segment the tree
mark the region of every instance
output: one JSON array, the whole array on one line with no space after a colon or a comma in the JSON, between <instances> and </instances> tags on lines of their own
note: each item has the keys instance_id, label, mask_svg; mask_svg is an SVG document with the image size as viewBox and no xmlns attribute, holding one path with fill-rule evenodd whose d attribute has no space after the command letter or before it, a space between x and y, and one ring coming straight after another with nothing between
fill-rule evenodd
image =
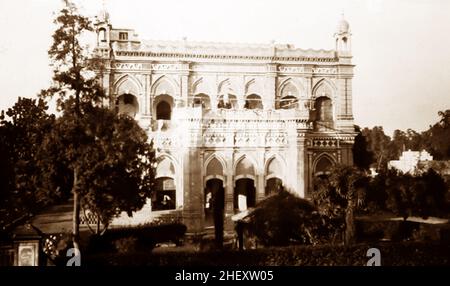
<instances>
[{"instance_id":1,"label":"tree","mask_svg":"<svg viewBox=\"0 0 450 286\"><path fill-rule=\"evenodd\" d=\"M391 157L389 146L391 140L389 136L385 135L383 128L379 126L375 126L375 127L371 129L367 128L364 128L361 133L366 138L368 147L368 151L373 154L373 162L371 166L376 168L378 170L384 169L387 167L387 163Z\"/></svg>"},{"instance_id":2,"label":"tree","mask_svg":"<svg viewBox=\"0 0 450 286\"><path fill-rule=\"evenodd\" d=\"M125 116L119 116L112 110L101 105L106 97L97 77L94 64L99 62L90 59L88 51L82 48L80 42L83 35L93 30L89 19L79 14L74 4L67 0L55 20L57 28L53 35L53 43L48 52L54 66L53 85L48 89L41 92L41 97L57 97L58 108L64 113L57 121L55 127L49 136L45 138L41 157L49 156L61 163L56 172L53 164L48 165L46 177L49 184L59 184L54 180L62 176L54 174L66 170L70 175L63 176L70 184L74 200L73 223L73 246L79 248L80 205L84 206L96 214L100 221L106 226L112 217L122 211L132 212L142 207L149 195L154 178L153 173L154 153L145 133L134 120Z\"/></svg>"},{"instance_id":3,"label":"tree","mask_svg":"<svg viewBox=\"0 0 450 286\"><path fill-rule=\"evenodd\" d=\"M391 211L393 214L401 217L405 220L412 215L413 211L413 206L412 197L413 195L411 187L414 183L414 178L409 174L404 174L400 173L395 170L389 170L386 174L385 188L387 195L386 206L387 210Z\"/></svg>"},{"instance_id":4,"label":"tree","mask_svg":"<svg viewBox=\"0 0 450 286\"><path fill-rule=\"evenodd\" d=\"M445 111L439 111L440 120L432 126L426 131L422 133L422 137L424 137L424 143L429 152L433 155L434 159L441 160L449 160L450 158L450 109Z\"/></svg>"},{"instance_id":5,"label":"tree","mask_svg":"<svg viewBox=\"0 0 450 286\"><path fill-rule=\"evenodd\" d=\"M99 226L100 221L106 228L112 218L123 211L127 211L130 216L132 212L142 208L150 194L154 182L153 165L155 160L152 145L148 143L145 131L140 128L135 120L127 116L119 116L111 109L89 106L82 106L83 115L76 125L74 121L74 110L72 114L66 111L62 117L57 119L55 127L43 142L42 157L49 157L54 156L57 161L65 162L67 169L76 170L77 174L73 176L73 186L80 199L80 203L84 210L90 210L98 219L96 234L100 233ZM51 183L55 177L52 172L47 172L47 178Z\"/></svg>"},{"instance_id":6,"label":"tree","mask_svg":"<svg viewBox=\"0 0 450 286\"><path fill-rule=\"evenodd\" d=\"M369 179L361 171L354 167L338 165L332 168L328 177L314 179L317 186L316 190L312 195L314 201L317 206L320 213L326 216L333 221L337 232L344 232L344 240L345 244L353 243L355 238L355 232L354 213L357 208L361 207L364 201L366 187Z\"/></svg>"},{"instance_id":7,"label":"tree","mask_svg":"<svg viewBox=\"0 0 450 286\"><path fill-rule=\"evenodd\" d=\"M42 178L40 175L39 160L36 155L43 139L51 128L54 121L54 116L46 113L48 107L44 101L40 100L25 98L19 98L15 105L7 110L6 113L2 111L0 118L0 166L1 170L0 189L0 208L7 212L1 215L2 219L0 225L6 224L21 216L33 213L42 206L48 204L53 198L48 195L42 187Z\"/></svg>"},{"instance_id":8,"label":"tree","mask_svg":"<svg viewBox=\"0 0 450 286\"><path fill-rule=\"evenodd\" d=\"M355 130L358 134L355 138L354 144L352 148L353 153L354 165L363 170L369 170L370 166L373 162L373 160L374 154L368 148L368 144L365 136L363 135L359 126L355 126Z\"/></svg>"}]
</instances>

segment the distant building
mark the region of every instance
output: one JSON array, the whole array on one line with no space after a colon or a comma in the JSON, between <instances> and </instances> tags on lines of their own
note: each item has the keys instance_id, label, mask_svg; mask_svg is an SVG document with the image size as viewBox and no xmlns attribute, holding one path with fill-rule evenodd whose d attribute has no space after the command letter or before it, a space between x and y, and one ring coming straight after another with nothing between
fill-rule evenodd
<instances>
[{"instance_id":1,"label":"distant building","mask_svg":"<svg viewBox=\"0 0 450 286\"><path fill-rule=\"evenodd\" d=\"M425 150L419 151L413 151L409 150L407 151L403 151L402 155L400 156L399 160L395 160L389 161L388 166L389 170L393 168L405 173L416 174L419 169L420 164L427 161L433 161L433 157Z\"/></svg>"}]
</instances>

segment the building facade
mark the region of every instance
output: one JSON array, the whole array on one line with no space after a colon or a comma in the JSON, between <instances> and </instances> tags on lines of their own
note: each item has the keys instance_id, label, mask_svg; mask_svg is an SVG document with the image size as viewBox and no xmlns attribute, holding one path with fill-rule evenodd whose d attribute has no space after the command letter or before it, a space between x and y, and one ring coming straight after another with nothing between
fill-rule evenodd
<instances>
[{"instance_id":1,"label":"building facade","mask_svg":"<svg viewBox=\"0 0 450 286\"><path fill-rule=\"evenodd\" d=\"M408 173L413 174L417 173L419 169L418 169L420 165L427 161L433 161L433 157L425 150L419 151L413 151L409 150L407 151L403 151L399 159L400 160L392 160L388 162L388 168L391 169L393 168L402 172L403 173Z\"/></svg>"},{"instance_id":2,"label":"building facade","mask_svg":"<svg viewBox=\"0 0 450 286\"><path fill-rule=\"evenodd\" d=\"M153 214L179 214L188 228L188 233L204 234L205 229L216 228L232 230L231 216L253 206L259 201L282 187L302 197L307 197L313 190L312 180L315 176L326 173L335 163L352 164L352 146L355 134L352 107L352 86L353 70L349 24L343 18L339 23L334 38L336 50L302 50L288 44L245 44L175 41L146 41L139 39L133 30L113 28L105 11L97 17L97 52L107 62L102 73L104 87L117 111L134 117L147 132L157 151L158 163L156 168L157 186L149 208Z\"/></svg>"}]
</instances>

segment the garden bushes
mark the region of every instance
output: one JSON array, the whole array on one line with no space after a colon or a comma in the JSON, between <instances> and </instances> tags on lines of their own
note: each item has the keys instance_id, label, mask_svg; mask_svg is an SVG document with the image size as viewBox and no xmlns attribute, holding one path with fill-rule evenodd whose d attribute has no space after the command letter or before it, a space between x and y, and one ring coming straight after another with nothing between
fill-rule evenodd
<instances>
[{"instance_id":1,"label":"garden bushes","mask_svg":"<svg viewBox=\"0 0 450 286\"><path fill-rule=\"evenodd\" d=\"M98 252L120 252L120 253L137 251L138 250L151 250L157 243L166 242L172 242L178 245L182 244L184 235L186 231L186 226L180 223L175 223L173 224L154 225L148 226L142 226L130 228L116 228L110 229L101 236L92 236L89 243L88 250L93 253Z\"/></svg>"},{"instance_id":2,"label":"garden bushes","mask_svg":"<svg viewBox=\"0 0 450 286\"><path fill-rule=\"evenodd\" d=\"M367 257L367 250L371 248L379 248L381 255L381 266L423 266L450 265L450 245L433 242L402 242L400 243L386 243L356 244L348 247L341 245L297 246L264 248L244 251L215 251L201 252L189 251L152 254L146 253L106 254L87 257L85 263L94 266L112 265L117 266L365 266L370 257Z\"/></svg>"}]
</instances>

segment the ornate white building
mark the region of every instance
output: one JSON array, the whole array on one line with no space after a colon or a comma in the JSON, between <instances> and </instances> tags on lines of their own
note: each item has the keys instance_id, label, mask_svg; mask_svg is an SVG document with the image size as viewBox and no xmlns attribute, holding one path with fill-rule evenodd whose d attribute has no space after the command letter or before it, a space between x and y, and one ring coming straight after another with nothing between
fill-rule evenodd
<instances>
[{"instance_id":1,"label":"ornate white building","mask_svg":"<svg viewBox=\"0 0 450 286\"><path fill-rule=\"evenodd\" d=\"M399 159L400 160L392 160L388 162L388 167L389 169L393 168L405 173L415 174L418 170L419 164L428 161L433 161L433 157L425 150L419 151L413 151L409 150L407 151L403 151Z\"/></svg>"},{"instance_id":2,"label":"ornate white building","mask_svg":"<svg viewBox=\"0 0 450 286\"><path fill-rule=\"evenodd\" d=\"M281 185L301 197L307 197L313 189L312 180L314 176L326 173L330 166L337 163L352 164L352 146L355 135L354 131L352 105L352 84L353 70L349 24L343 18L339 23L334 38L336 50L302 50L288 44L244 44L177 41L146 41L139 39L133 30L112 28L107 12L103 12L97 19L97 50L107 62L103 77L103 84L117 110L133 116L149 134L157 149L158 163L156 175L158 182L151 205L152 213L180 215L188 228L188 233L200 234L212 227L232 230L231 216L254 205L269 194L278 191Z\"/></svg>"}]
</instances>

